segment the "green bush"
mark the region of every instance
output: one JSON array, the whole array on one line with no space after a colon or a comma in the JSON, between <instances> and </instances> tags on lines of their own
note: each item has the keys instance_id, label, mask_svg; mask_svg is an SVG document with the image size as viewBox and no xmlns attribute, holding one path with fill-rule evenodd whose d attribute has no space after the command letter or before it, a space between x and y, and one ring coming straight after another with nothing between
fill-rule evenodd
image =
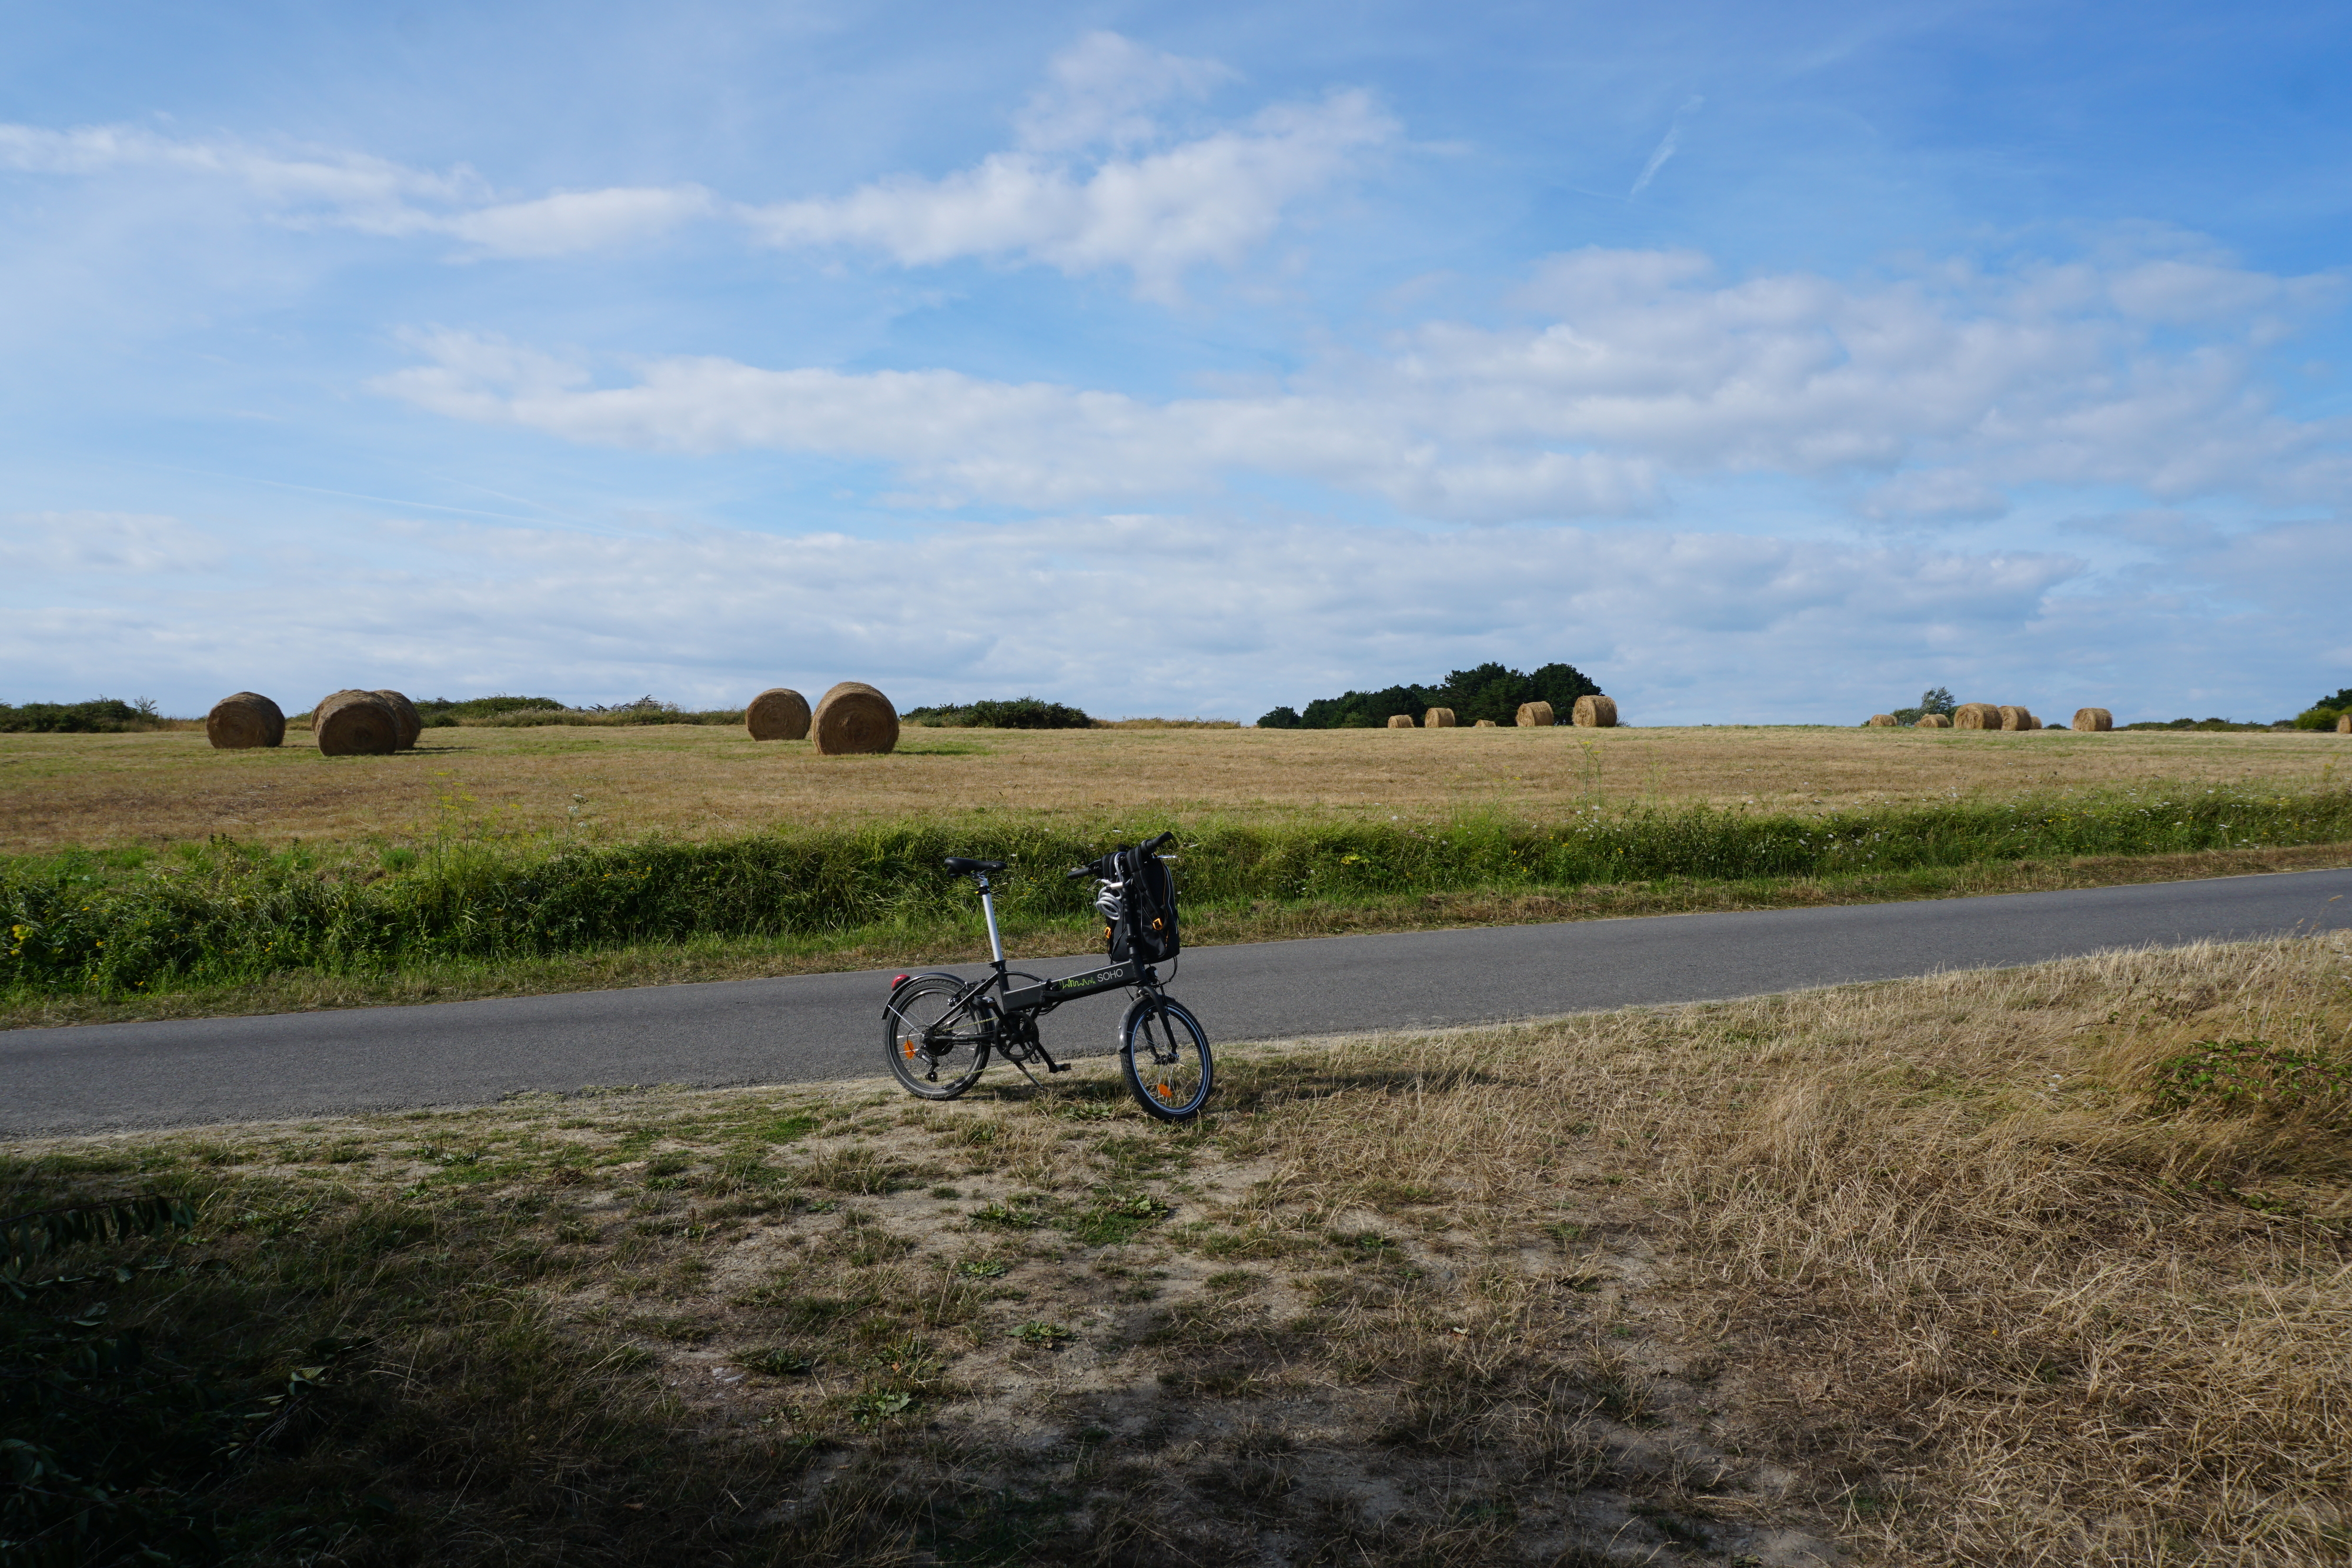
<instances>
[{"instance_id":1,"label":"green bush","mask_svg":"<svg viewBox=\"0 0 2352 1568\"><path fill-rule=\"evenodd\" d=\"M161 722L155 703L143 697L131 702L102 698L72 704L31 703L16 706L0 704L0 732L23 733L116 733L150 728Z\"/></svg>"},{"instance_id":2,"label":"green bush","mask_svg":"<svg viewBox=\"0 0 2352 1568\"><path fill-rule=\"evenodd\" d=\"M455 702L438 697L415 704L425 727L531 727L554 726L603 727L661 724L731 725L743 722L743 710L682 710L677 705L647 695L625 704L573 708L554 698L501 695Z\"/></svg>"},{"instance_id":3,"label":"green bush","mask_svg":"<svg viewBox=\"0 0 2352 1568\"><path fill-rule=\"evenodd\" d=\"M438 720L458 723L526 710L562 710L567 706L554 698L498 695L457 702L437 697L415 704L421 716L429 723Z\"/></svg>"},{"instance_id":4,"label":"green bush","mask_svg":"<svg viewBox=\"0 0 2352 1568\"><path fill-rule=\"evenodd\" d=\"M2352 687L2346 687L2331 695L2323 697L2292 721L2296 728L2309 730L2333 730L2343 714L2352 710Z\"/></svg>"},{"instance_id":5,"label":"green bush","mask_svg":"<svg viewBox=\"0 0 2352 1568\"><path fill-rule=\"evenodd\" d=\"M466 722L483 727L614 727L653 725L733 725L744 722L744 710L685 711L671 706L642 707L635 706L616 708L510 710Z\"/></svg>"},{"instance_id":6,"label":"green bush","mask_svg":"<svg viewBox=\"0 0 2352 1568\"><path fill-rule=\"evenodd\" d=\"M656 839L622 847L459 841L426 847L412 868L389 876L373 852L337 868L299 848L274 853L219 839L173 857L79 852L0 861L0 985L17 997L74 991L120 996L186 984L238 983L280 970L378 975L446 959L501 960L713 936L823 937L951 926L972 919L969 886L940 865L949 853L1006 859L1013 868L996 879L1000 911L1011 927L1087 929L1086 892L1061 872L1157 829L921 823L784 831L701 843ZM2092 800L1878 807L1805 817L1706 807L1580 810L1549 824L1475 816L1438 823L1204 821L1183 835L1183 898L1195 904L1244 906L1264 900L1337 904L1436 892L1557 888L1670 878L1724 880L1835 876L2061 856L2135 854L2352 841L2352 791L2282 795L2221 787L2133 791Z\"/></svg>"},{"instance_id":7,"label":"green bush","mask_svg":"<svg viewBox=\"0 0 2352 1568\"><path fill-rule=\"evenodd\" d=\"M2273 724L2228 720L2218 717L2209 717L2201 720L2183 717L2169 721L2142 721L2117 727L2121 730L2142 731L2254 732L2270 730L2278 727Z\"/></svg>"},{"instance_id":8,"label":"green bush","mask_svg":"<svg viewBox=\"0 0 2352 1568\"><path fill-rule=\"evenodd\" d=\"M902 717L909 723L932 727L1025 729L1093 728L1097 721L1075 706L1047 702L1031 695L1016 699L980 701L969 704L924 706L909 709Z\"/></svg>"}]
</instances>

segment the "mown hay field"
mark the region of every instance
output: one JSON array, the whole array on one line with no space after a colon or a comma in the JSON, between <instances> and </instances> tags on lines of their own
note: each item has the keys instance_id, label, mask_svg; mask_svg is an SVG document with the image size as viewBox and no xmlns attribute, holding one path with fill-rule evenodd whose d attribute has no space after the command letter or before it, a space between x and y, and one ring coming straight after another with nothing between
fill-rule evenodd
<instances>
[{"instance_id":1,"label":"mown hay field","mask_svg":"<svg viewBox=\"0 0 2352 1568\"><path fill-rule=\"evenodd\" d=\"M585 1090L483 1109L0 1145L0 1210L159 1192L194 1206L192 1237L82 1249L43 1312L105 1303L152 1347L270 1394L331 1334L340 1350L222 1494L191 1493L256 1561L551 1563L1518 1563L2336 1564L2352 1527L2352 947L2341 933L1464 1030L1303 1041L1231 1051L1210 1114L1187 1130L1147 1123L1097 1061L1040 1092L1000 1070L963 1102L925 1106L876 1083L724 1091Z\"/></svg>"},{"instance_id":2,"label":"mown hay field","mask_svg":"<svg viewBox=\"0 0 2352 1568\"><path fill-rule=\"evenodd\" d=\"M908 729L888 757L818 757L810 742L755 742L737 727L677 726L429 729L415 750L388 757L324 758L293 734L283 749L214 752L200 732L0 737L0 852L198 841L221 833L252 843L432 837L453 823L605 838L730 836L776 826L829 826L1016 811L1048 821L1171 822L1211 815L1436 818L1475 810L1543 821L1581 804L1742 804L1780 810L2117 789L2154 781L2323 787L2352 772L2345 738L2321 734L1992 733L1782 727L1583 730L1574 728L1326 731L1140 729L1046 731Z\"/></svg>"}]
</instances>

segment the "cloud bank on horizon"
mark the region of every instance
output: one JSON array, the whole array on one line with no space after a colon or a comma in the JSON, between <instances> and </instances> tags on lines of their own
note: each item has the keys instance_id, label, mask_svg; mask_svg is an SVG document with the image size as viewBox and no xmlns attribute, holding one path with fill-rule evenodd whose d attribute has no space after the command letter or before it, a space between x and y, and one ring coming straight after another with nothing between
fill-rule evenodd
<instances>
[{"instance_id":1,"label":"cloud bank on horizon","mask_svg":"<svg viewBox=\"0 0 2352 1568\"><path fill-rule=\"evenodd\" d=\"M0 133L11 452L15 495L0 498L8 699L145 693L187 712L239 685L304 694L365 677L455 695L496 689L724 702L777 680L876 679L907 702L1031 691L1105 712L1232 716L1481 662L1578 663L1644 722L1853 721L1935 684L2047 709L2276 717L2352 679L2352 640L2331 588L2352 565L2342 199L2312 197L2346 148L2332 100L2249 84L2301 162L2247 194L2242 146L2151 148L2134 125L2199 111L2161 78L2198 65L2167 15L2087 97L2121 122L2110 143L2071 145L2032 74L2040 46L1959 12L1904 29L1861 7L1823 6L1768 47L1704 5L1612 37L1560 21L1514 37L1435 37L1387 12L1391 45L1338 57L1309 17L1270 30L1212 10L1169 37L1039 6L984 37L921 5L823 26L723 6L678 19L656 50L624 12L588 12L576 54L522 67L552 12L489 21L429 6L369 63L358 12L207 76L238 40L189 17L126 71L54 74L86 39L58 22L27 51L53 73ZM2314 68L2352 32L2313 13L2238 46L2281 70ZM585 78L633 80L612 123L563 117ZM1107 625L1138 605L1154 613L1147 658L1107 657ZM491 108L448 76L460 59L509 73ZM1998 46L2019 53L1995 92L1958 74ZM320 79L309 96L253 89L298 67ZM1711 51L1683 41L1699 14L1724 21Z\"/></svg>"}]
</instances>

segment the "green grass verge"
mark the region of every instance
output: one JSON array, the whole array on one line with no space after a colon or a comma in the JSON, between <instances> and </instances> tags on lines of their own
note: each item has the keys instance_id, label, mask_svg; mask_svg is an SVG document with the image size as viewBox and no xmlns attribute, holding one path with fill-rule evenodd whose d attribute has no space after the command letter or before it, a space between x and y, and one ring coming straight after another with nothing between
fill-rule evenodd
<instances>
[{"instance_id":1,"label":"green grass verge","mask_svg":"<svg viewBox=\"0 0 2352 1568\"><path fill-rule=\"evenodd\" d=\"M11 1002L68 995L121 998L193 988L246 985L289 973L379 978L458 966L528 963L648 945L757 939L820 949L929 944L971 921L971 885L940 868L950 852L1013 861L997 879L1000 916L1013 934L1062 934L1081 947L1091 932L1084 892L1062 870L1165 824L1143 821L1087 831L1017 821L997 826L913 824L783 832L705 842L657 840L616 846L508 841L446 841L423 850L267 851L220 839L161 855L143 851L77 852L0 862L0 996ZM2051 800L1892 807L1809 817L1713 808L1582 810L1549 824L1474 816L1436 822L1274 824L1223 818L1185 826L1181 892L1197 933L1226 913L1278 905L1376 908L1411 898L1537 894L1678 879L1711 883L1907 877L2003 862L2242 850L2352 841L2352 791L2295 793L2187 787Z\"/></svg>"}]
</instances>

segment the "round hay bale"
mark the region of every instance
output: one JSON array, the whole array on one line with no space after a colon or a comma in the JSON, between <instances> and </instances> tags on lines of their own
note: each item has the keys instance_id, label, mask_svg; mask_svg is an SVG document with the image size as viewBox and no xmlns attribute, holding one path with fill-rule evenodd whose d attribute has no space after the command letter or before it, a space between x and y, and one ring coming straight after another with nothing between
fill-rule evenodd
<instances>
[{"instance_id":1,"label":"round hay bale","mask_svg":"<svg viewBox=\"0 0 2352 1568\"><path fill-rule=\"evenodd\" d=\"M2101 707L2083 707L2076 710L2072 722L2072 729L2076 732L2089 731L2103 732L2113 731L2113 720L2110 711Z\"/></svg>"},{"instance_id":2,"label":"round hay bale","mask_svg":"<svg viewBox=\"0 0 2352 1568\"><path fill-rule=\"evenodd\" d=\"M396 749L405 750L415 747L423 727L421 716L411 701L403 693L386 689L379 689L373 693L392 709L399 725L399 734Z\"/></svg>"},{"instance_id":3,"label":"round hay bale","mask_svg":"<svg viewBox=\"0 0 2352 1568\"><path fill-rule=\"evenodd\" d=\"M1953 728L1953 719L1948 716L1931 713L1923 715L1916 722L1915 727L1923 728Z\"/></svg>"},{"instance_id":4,"label":"round hay bale","mask_svg":"<svg viewBox=\"0 0 2352 1568\"><path fill-rule=\"evenodd\" d=\"M2001 727L2000 710L1993 705L1982 703L1960 704L1951 716L1953 728L1963 730L1996 730Z\"/></svg>"},{"instance_id":5,"label":"round hay bale","mask_svg":"<svg viewBox=\"0 0 2352 1568\"><path fill-rule=\"evenodd\" d=\"M1387 722L1387 728L1395 729L1417 727L1416 723L1411 715L1401 714L1391 716Z\"/></svg>"},{"instance_id":6,"label":"round hay bale","mask_svg":"<svg viewBox=\"0 0 2352 1568\"><path fill-rule=\"evenodd\" d=\"M1555 725L1555 715L1551 705L1544 701L1535 701L1520 705L1517 710L1516 724L1519 727L1551 727Z\"/></svg>"},{"instance_id":7,"label":"round hay bale","mask_svg":"<svg viewBox=\"0 0 2352 1568\"><path fill-rule=\"evenodd\" d=\"M2021 705L2005 705L1999 707L2000 722L1999 727L2005 731L2032 731L2041 727L2040 722L2029 709Z\"/></svg>"},{"instance_id":8,"label":"round hay bale","mask_svg":"<svg viewBox=\"0 0 2352 1568\"><path fill-rule=\"evenodd\" d=\"M1481 718L1474 721L1473 727L1499 727L1496 720Z\"/></svg>"},{"instance_id":9,"label":"round hay bale","mask_svg":"<svg viewBox=\"0 0 2352 1568\"><path fill-rule=\"evenodd\" d=\"M1878 714L1871 716L1866 722L1867 727L1894 727L1898 726L1898 721L1892 714Z\"/></svg>"},{"instance_id":10,"label":"round hay bale","mask_svg":"<svg viewBox=\"0 0 2352 1568\"><path fill-rule=\"evenodd\" d=\"M400 720L390 705L373 692L348 688L324 698L314 712L313 729L318 750L326 755L393 754L398 747Z\"/></svg>"},{"instance_id":11,"label":"round hay bale","mask_svg":"<svg viewBox=\"0 0 2352 1568\"><path fill-rule=\"evenodd\" d=\"M1457 722L1454 710L1441 707L1429 708L1423 721L1424 727L1457 727Z\"/></svg>"},{"instance_id":12,"label":"round hay bale","mask_svg":"<svg viewBox=\"0 0 2352 1568\"><path fill-rule=\"evenodd\" d=\"M887 696L870 685L855 682L841 682L827 690L816 706L812 726L815 750L821 755L877 754L891 752L899 735L899 720Z\"/></svg>"},{"instance_id":13,"label":"round hay bale","mask_svg":"<svg viewBox=\"0 0 2352 1568\"><path fill-rule=\"evenodd\" d=\"M1599 695L1588 695L1578 698L1572 711L1572 724L1584 727L1614 727L1619 723L1617 706L1612 698Z\"/></svg>"},{"instance_id":14,"label":"round hay bale","mask_svg":"<svg viewBox=\"0 0 2352 1568\"><path fill-rule=\"evenodd\" d=\"M287 725L282 710L268 696L250 692L238 692L218 701L208 713L205 723L207 737L213 748L228 749L280 747Z\"/></svg>"},{"instance_id":15,"label":"round hay bale","mask_svg":"<svg viewBox=\"0 0 2352 1568\"><path fill-rule=\"evenodd\" d=\"M797 741L807 737L812 721L812 711L804 696L791 688L778 687L762 691L746 706L745 720L751 737L756 741L777 740Z\"/></svg>"},{"instance_id":16,"label":"round hay bale","mask_svg":"<svg viewBox=\"0 0 2352 1568\"><path fill-rule=\"evenodd\" d=\"M2346 735L2352 735L2352 714L2345 714L2339 716L2336 727L2336 733Z\"/></svg>"}]
</instances>

